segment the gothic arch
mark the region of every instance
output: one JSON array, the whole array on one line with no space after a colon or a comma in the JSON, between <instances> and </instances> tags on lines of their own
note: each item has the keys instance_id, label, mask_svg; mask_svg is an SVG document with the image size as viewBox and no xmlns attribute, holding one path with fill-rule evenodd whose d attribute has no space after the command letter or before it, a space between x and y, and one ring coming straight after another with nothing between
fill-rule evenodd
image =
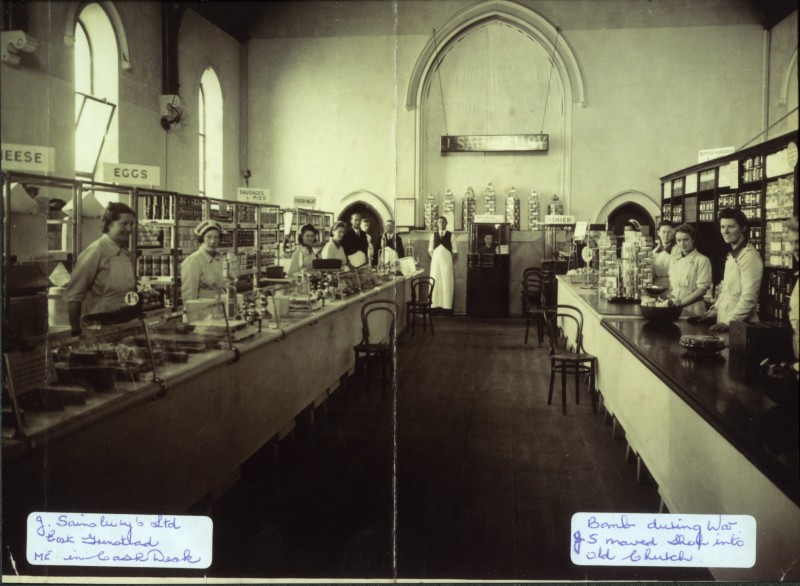
<instances>
[{"instance_id":1,"label":"gothic arch","mask_svg":"<svg viewBox=\"0 0 800 586\"><path fill-rule=\"evenodd\" d=\"M426 80L430 71L434 70L446 52L448 45L471 29L490 21L505 23L524 32L540 44L549 54L553 53L553 42L556 38L557 29L545 19L535 12L521 5L505 0L492 0L471 6L457 13L436 30L436 39L431 38L424 48L418 59L412 72L407 91L406 106L409 110L418 106ZM586 105L585 87L577 59L565 38L559 34L555 54L554 65L574 101L582 107Z\"/></svg>"},{"instance_id":2,"label":"gothic arch","mask_svg":"<svg viewBox=\"0 0 800 586\"><path fill-rule=\"evenodd\" d=\"M644 193L636 190L625 190L611 197L594 215L594 223L605 223L611 213L618 207L627 203L636 203L647 211L655 220L661 213L659 206L651 197Z\"/></svg>"},{"instance_id":3,"label":"gothic arch","mask_svg":"<svg viewBox=\"0 0 800 586\"><path fill-rule=\"evenodd\" d=\"M789 88L792 77L795 73L795 69L797 65L798 53L798 48L796 47L791 55L784 73L781 85L781 90L779 98L779 105L784 106L788 105L789 95Z\"/></svg>"},{"instance_id":4,"label":"gothic arch","mask_svg":"<svg viewBox=\"0 0 800 586\"><path fill-rule=\"evenodd\" d=\"M122 20L116 8L112 2L106 0L93 3L100 5L108 17L114 31L118 44L120 65L123 70L129 70L131 66L130 53L128 47L127 39ZM75 36L74 34L79 14L83 7L93 2L71 2L68 11L65 25L64 40L66 45L72 47L75 43Z\"/></svg>"},{"instance_id":5,"label":"gothic arch","mask_svg":"<svg viewBox=\"0 0 800 586\"><path fill-rule=\"evenodd\" d=\"M381 197L369 191L363 190L357 190L345 196L340 200L338 208L336 211L336 218L347 208L354 203L363 203L374 210L380 217L383 224L388 220L392 220L394 216L392 209L387 205Z\"/></svg>"}]
</instances>

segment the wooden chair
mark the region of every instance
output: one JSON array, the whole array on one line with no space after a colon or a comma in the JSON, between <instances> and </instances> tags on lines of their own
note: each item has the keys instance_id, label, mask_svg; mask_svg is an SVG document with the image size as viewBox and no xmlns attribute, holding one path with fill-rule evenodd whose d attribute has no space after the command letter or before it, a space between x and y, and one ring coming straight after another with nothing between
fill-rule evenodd
<instances>
[{"instance_id":1,"label":"wooden chair","mask_svg":"<svg viewBox=\"0 0 800 586\"><path fill-rule=\"evenodd\" d=\"M545 318L544 317L542 293L543 292L542 285L543 276L541 270L533 268L529 268L524 271L521 286L523 313L526 317L525 344L527 344L529 335L530 326L532 322L536 323L538 335L539 345L542 345Z\"/></svg>"},{"instance_id":2,"label":"wooden chair","mask_svg":"<svg viewBox=\"0 0 800 586\"><path fill-rule=\"evenodd\" d=\"M365 376L365 385L368 392L370 388L370 377L372 364L380 364L382 368L382 391L385 391L387 379L387 370L393 367L396 327L396 319L399 309L396 302L389 300L376 300L365 303L361 308L362 338L361 342L354 347L356 372L363 372Z\"/></svg>"},{"instance_id":3,"label":"wooden chair","mask_svg":"<svg viewBox=\"0 0 800 586\"><path fill-rule=\"evenodd\" d=\"M597 357L584 352L582 335L583 317L581 310L574 306L557 304L547 309L545 322L550 340L550 354L551 370L548 397L548 406L552 401L556 373L561 375L562 399L562 412L565 416L567 412L567 378L570 374L575 376L576 405L580 403L579 382L581 375L589 377L589 389L593 412L597 413L595 384L597 368ZM575 322L576 330L574 352L565 347L563 351L559 349L558 324L558 319Z\"/></svg>"},{"instance_id":4,"label":"wooden chair","mask_svg":"<svg viewBox=\"0 0 800 586\"><path fill-rule=\"evenodd\" d=\"M417 277L411 280L411 300L406 302L407 317L407 321L411 326L412 335L415 335L416 319L416 315L422 315L423 321L423 333L426 333L426 319L430 326L432 335L435 335L434 327L432 317L432 297L435 285L435 279L431 277L428 276L424 277Z\"/></svg>"}]
</instances>

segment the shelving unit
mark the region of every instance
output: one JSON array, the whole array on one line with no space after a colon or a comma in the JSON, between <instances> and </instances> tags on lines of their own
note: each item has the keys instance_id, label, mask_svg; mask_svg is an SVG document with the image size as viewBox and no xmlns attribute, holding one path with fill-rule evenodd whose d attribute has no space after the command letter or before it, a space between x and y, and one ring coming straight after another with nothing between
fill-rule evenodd
<instances>
[{"instance_id":1,"label":"shelving unit","mask_svg":"<svg viewBox=\"0 0 800 586\"><path fill-rule=\"evenodd\" d=\"M693 166L662 177L662 217L669 218L674 222L685 222L694 226L698 233L698 249L711 259L715 284L722 280L727 250L719 234L717 221L720 210L729 207L739 207L748 218L751 243L762 255L765 267L759 306L761 319L783 321L788 317L787 305L794 273L797 267L786 237L786 222L798 212L798 181L797 154L798 132L795 131L724 157Z\"/></svg>"}]
</instances>

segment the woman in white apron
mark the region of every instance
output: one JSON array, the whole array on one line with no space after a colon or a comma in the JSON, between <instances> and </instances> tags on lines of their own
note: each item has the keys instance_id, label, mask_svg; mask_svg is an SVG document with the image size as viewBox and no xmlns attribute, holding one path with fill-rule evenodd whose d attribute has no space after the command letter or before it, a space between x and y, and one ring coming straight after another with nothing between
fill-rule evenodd
<instances>
[{"instance_id":1,"label":"woman in white apron","mask_svg":"<svg viewBox=\"0 0 800 586\"><path fill-rule=\"evenodd\" d=\"M181 297L184 304L188 301L200 299L218 299L225 285L223 273L223 262L217 250L222 232L222 226L213 220L207 220L200 223L194 230L200 245L197 251L188 256L181 264Z\"/></svg>"},{"instance_id":2,"label":"woman in white apron","mask_svg":"<svg viewBox=\"0 0 800 586\"><path fill-rule=\"evenodd\" d=\"M658 244L653 250L653 269L654 285L670 288L669 270L670 262L676 252L675 245L675 230L672 223L667 220L663 220L658 224L657 232Z\"/></svg>"},{"instance_id":3,"label":"woman in white apron","mask_svg":"<svg viewBox=\"0 0 800 586\"><path fill-rule=\"evenodd\" d=\"M136 290L136 280L131 255L128 249L130 237L136 222L136 214L130 207L122 203L110 203L104 213L102 220L103 235L91 244L79 255L63 297L67 304L69 319L73 335L80 335L81 331L80 323L82 314L111 312L127 306L126 295Z\"/></svg>"},{"instance_id":4,"label":"woman in white apron","mask_svg":"<svg viewBox=\"0 0 800 586\"><path fill-rule=\"evenodd\" d=\"M740 209L725 208L720 213L720 231L725 242L731 249L726 259L723 290L716 303L704 317L715 318L717 323L709 329L715 331L728 331L730 321L759 322L756 311L763 272L763 263L759 253L747 240L747 218Z\"/></svg>"},{"instance_id":5,"label":"woman in white apron","mask_svg":"<svg viewBox=\"0 0 800 586\"><path fill-rule=\"evenodd\" d=\"M432 309L439 308L450 311L452 307L454 287L453 260L454 254L452 240L452 233L446 230L447 224L446 218L440 216L437 220L437 228L432 235L429 246L429 253L431 257L431 266L430 275L435 281L432 303Z\"/></svg>"},{"instance_id":6,"label":"woman in white apron","mask_svg":"<svg viewBox=\"0 0 800 586\"><path fill-rule=\"evenodd\" d=\"M312 224L306 224L301 228L298 240L298 246L293 253L291 259L289 268L287 274L291 276L301 272L303 270L309 270L313 268L313 260L319 258L318 254L312 249L317 237L318 231Z\"/></svg>"},{"instance_id":7,"label":"woman in white apron","mask_svg":"<svg viewBox=\"0 0 800 586\"><path fill-rule=\"evenodd\" d=\"M675 238L678 254L673 257L669 267L669 280L671 291L675 304L684 308L683 314L690 316L703 316L706 312L706 307L703 299L705 294L712 286L712 270L710 260L705 256L699 253L696 248L696 232L692 226L684 224L677 227L675 231Z\"/></svg>"}]
</instances>

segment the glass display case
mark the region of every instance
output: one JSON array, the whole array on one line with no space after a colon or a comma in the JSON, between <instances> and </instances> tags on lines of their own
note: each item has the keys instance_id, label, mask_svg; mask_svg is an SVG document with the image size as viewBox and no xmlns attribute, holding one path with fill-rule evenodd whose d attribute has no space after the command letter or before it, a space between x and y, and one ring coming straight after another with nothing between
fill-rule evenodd
<instances>
[{"instance_id":1,"label":"glass display case","mask_svg":"<svg viewBox=\"0 0 800 586\"><path fill-rule=\"evenodd\" d=\"M148 322L148 329L152 345L163 353L170 363L188 363L192 356L219 350L232 350L235 337L234 330L238 332L244 329L240 320L228 320L223 303L212 300L197 300L185 304L181 310L163 314Z\"/></svg>"},{"instance_id":2,"label":"glass display case","mask_svg":"<svg viewBox=\"0 0 800 586\"><path fill-rule=\"evenodd\" d=\"M4 407L3 431L4 437L30 436L72 417L99 407L125 394L152 387L153 383L161 383L159 375L169 357L160 347L152 345L145 323L139 319L125 323L106 326L86 326L80 338L65 335L53 336L25 350L4 353Z\"/></svg>"},{"instance_id":3,"label":"glass display case","mask_svg":"<svg viewBox=\"0 0 800 586\"><path fill-rule=\"evenodd\" d=\"M474 316L503 316L508 315L510 257L510 223L474 223L469 226L469 244L467 276L467 314Z\"/></svg>"}]
</instances>

